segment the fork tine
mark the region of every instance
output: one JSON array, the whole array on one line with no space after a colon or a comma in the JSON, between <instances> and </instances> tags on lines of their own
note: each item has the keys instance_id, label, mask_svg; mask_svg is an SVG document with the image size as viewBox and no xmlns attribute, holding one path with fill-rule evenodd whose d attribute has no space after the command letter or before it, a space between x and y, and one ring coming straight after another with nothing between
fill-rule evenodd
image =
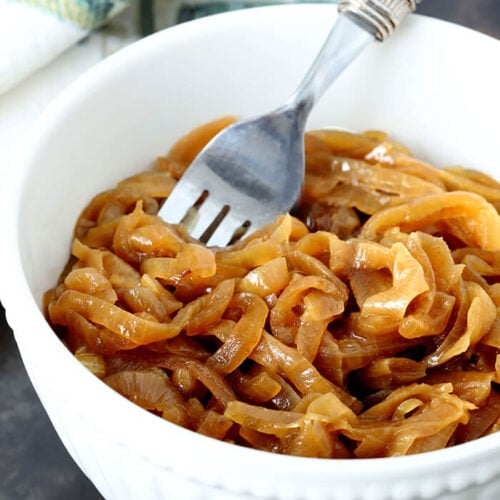
<instances>
[{"instance_id":1,"label":"fork tine","mask_svg":"<svg viewBox=\"0 0 500 500\"><path fill-rule=\"evenodd\" d=\"M224 220L223 223L218 226L212 235L208 240L207 243L214 246L225 246L232 241L234 233L240 229L245 224L249 222L251 223L248 217L244 217L244 215L230 210ZM243 230L243 234L236 239L236 242L245 233L249 226L249 225Z\"/></svg>"},{"instance_id":2,"label":"fork tine","mask_svg":"<svg viewBox=\"0 0 500 500\"><path fill-rule=\"evenodd\" d=\"M193 226L190 230L191 235L197 239L208 240L211 234L205 235L206 230L210 227L212 223L219 215L226 205L221 204L220 200L209 193L208 196L198 210L198 213Z\"/></svg>"},{"instance_id":3,"label":"fork tine","mask_svg":"<svg viewBox=\"0 0 500 500\"><path fill-rule=\"evenodd\" d=\"M208 168L201 156L193 164L186 172L179 184L171 193L161 208L159 214L169 222L176 223L182 222L187 224L187 229L193 237L211 245L224 246L231 240L234 232L250 219L249 215L255 213L255 200L244 193L237 187L228 183ZM183 220L187 213L194 216L189 218L189 222ZM203 200L198 205L197 200Z\"/></svg>"},{"instance_id":4,"label":"fork tine","mask_svg":"<svg viewBox=\"0 0 500 500\"><path fill-rule=\"evenodd\" d=\"M165 214L168 214L167 222L175 224L180 223L201 195L200 187L188 184L186 184L182 190L178 189L173 190L163 204L160 210L159 215L165 218Z\"/></svg>"}]
</instances>

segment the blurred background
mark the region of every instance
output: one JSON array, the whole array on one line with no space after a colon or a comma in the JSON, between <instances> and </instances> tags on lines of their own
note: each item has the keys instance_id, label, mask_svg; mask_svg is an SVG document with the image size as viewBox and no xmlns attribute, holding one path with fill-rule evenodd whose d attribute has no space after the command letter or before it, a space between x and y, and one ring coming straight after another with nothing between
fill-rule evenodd
<instances>
[{"instance_id":1,"label":"blurred background","mask_svg":"<svg viewBox=\"0 0 500 500\"><path fill-rule=\"evenodd\" d=\"M273 3L335 3L335 0L248 0L241 1L233 0L156 0L144 0L139 4L143 12L142 21L145 32L165 27L173 22L181 22L191 19L200 17L218 12ZM423 0L418 8L418 12L429 16L436 17L471 27L498 38L500 29L500 5L498 0Z\"/></svg>"},{"instance_id":2,"label":"blurred background","mask_svg":"<svg viewBox=\"0 0 500 500\"><path fill-rule=\"evenodd\" d=\"M100 495L72 461L54 431L30 384L20 358L10 329L6 322L4 309L0 307L0 500L67 500L88 500L101 499ZM271 3L294 3L289 0L264 1L160 0L133 0L129 8L101 29L97 35L108 41L107 53L120 48L120 42L109 49L109 40L127 40L122 45L139 37L174 24L218 12ZM500 39L500 0L424 0L419 8L419 13L457 23ZM120 37L125 32L128 37Z\"/></svg>"}]
</instances>

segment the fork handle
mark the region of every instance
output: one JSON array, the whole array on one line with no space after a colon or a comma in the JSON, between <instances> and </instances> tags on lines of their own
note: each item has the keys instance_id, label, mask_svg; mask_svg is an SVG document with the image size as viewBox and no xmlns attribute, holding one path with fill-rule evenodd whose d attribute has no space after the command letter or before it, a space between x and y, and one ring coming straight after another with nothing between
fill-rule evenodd
<instances>
[{"instance_id":1,"label":"fork handle","mask_svg":"<svg viewBox=\"0 0 500 500\"><path fill-rule=\"evenodd\" d=\"M390 35L408 13L414 11L421 0L339 0L338 7L339 14L338 19L315 60L299 86L285 107L292 107L299 111L298 116L304 125L309 113L316 102L337 77L356 57L365 47L375 40L383 41Z\"/></svg>"},{"instance_id":2,"label":"fork handle","mask_svg":"<svg viewBox=\"0 0 500 500\"><path fill-rule=\"evenodd\" d=\"M351 18L352 20L381 41L385 40L394 30L400 23L403 18L409 13L416 10L417 5L422 0L339 0L338 5L339 13Z\"/></svg>"}]
</instances>

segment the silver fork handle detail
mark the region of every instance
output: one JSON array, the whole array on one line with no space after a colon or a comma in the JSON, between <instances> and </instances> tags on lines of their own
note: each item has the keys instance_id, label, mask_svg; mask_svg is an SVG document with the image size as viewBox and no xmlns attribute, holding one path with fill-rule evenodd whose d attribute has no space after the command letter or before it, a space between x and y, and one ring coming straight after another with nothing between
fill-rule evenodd
<instances>
[{"instance_id":1,"label":"silver fork handle detail","mask_svg":"<svg viewBox=\"0 0 500 500\"><path fill-rule=\"evenodd\" d=\"M391 34L405 16L416 9L416 5L422 0L339 0L338 7L339 12L345 14L372 34L379 40L383 41Z\"/></svg>"},{"instance_id":2,"label":"silver fork handle detail","mask_svg":"<svg viewBox=\"0 0 500 500\"><path fill-rule=\"evenodd\" d=\"M406 14L414 10L419 0L339 0L338 9L340 14L338 19L315 60L294 94L285 106L299 110L298 117L304 124L311 109L324 92L336 78L356 57L364 48L376 39L383 41L394 31Z\"/></svg>"}]
</instances>

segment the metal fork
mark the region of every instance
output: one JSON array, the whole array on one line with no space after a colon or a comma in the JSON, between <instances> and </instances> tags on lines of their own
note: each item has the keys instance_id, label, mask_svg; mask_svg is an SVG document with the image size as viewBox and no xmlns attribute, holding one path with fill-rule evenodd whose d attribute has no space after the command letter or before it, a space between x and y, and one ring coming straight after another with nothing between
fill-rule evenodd
<instances>
[{"instance_id":1,"label":"metal fork","mask_svg":"<svg viewBox=\"0 0 500 500\"><path fill-rule=\"evenodd\" d=\"M338 4L339 16L316 59L293 95L282 107L258 118L239 122L220 132L198 155L178 183L159 211L161 218L172 223L184 223L192 236L207 244L223 246L238 239L249 229L257 229L273 221L278 215L290 211L299 199L304 176L304 145L303 138L306 120L315 103L346 66L369 44L375 39L383 41L390 35L407 13L414 11L419 0L340 0Z\"/></svg>"}]
</instances>

